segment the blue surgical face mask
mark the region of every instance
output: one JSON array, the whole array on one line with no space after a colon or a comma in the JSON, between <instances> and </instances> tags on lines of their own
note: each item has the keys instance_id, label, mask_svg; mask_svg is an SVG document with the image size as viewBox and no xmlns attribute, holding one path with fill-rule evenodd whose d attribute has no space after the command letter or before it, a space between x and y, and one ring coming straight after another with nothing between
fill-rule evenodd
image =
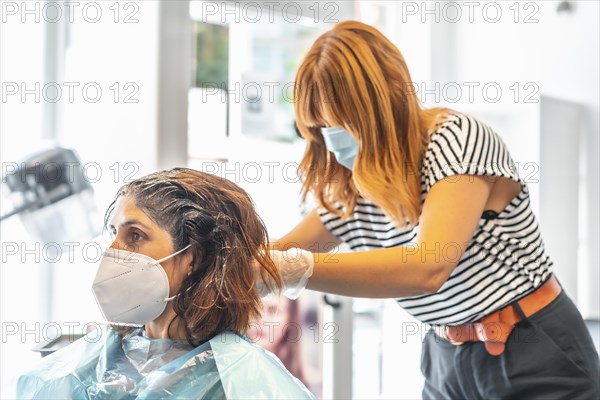
<instances>
[{"instance_id":1,"label":"blue surgical face mask","mask_svg":"<svg viewBox=\"0 0 600 400\"><path fill-rule=\"evenodd\" d=\"M321 130L325 143L327 149L334 154L338 163L351 170L352 170L358 151L358 143L347 131L339 127L328 127L330 128L323 127Z\"/></svg>"}]
</instances>

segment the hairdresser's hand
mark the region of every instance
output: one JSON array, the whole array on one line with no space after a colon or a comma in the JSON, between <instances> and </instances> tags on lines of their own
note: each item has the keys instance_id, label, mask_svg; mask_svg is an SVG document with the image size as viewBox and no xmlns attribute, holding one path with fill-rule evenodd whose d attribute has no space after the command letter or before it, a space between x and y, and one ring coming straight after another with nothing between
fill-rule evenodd
<instances>
[{"instance_id":1,"label":"hairdresser's hand","mask_svg":"<svg viewBox=\"0 0 600 400\"><path fill-rule=\"evenodd\" d=\"M297 248L292 248L286 251L270 250L269 252L281 277L282 283L282 293L287 297L295 300L306 286L309 279L313 275L314 263L313 254L309 251ZM263 281L260 274L257 271L257 278L256 287L262 297L267 297L274 294L268 287L276 287L271 281L271 285L266 285ZM254 266L258 269L260 266L256 261Z\"/></svg>"}]
</instances>

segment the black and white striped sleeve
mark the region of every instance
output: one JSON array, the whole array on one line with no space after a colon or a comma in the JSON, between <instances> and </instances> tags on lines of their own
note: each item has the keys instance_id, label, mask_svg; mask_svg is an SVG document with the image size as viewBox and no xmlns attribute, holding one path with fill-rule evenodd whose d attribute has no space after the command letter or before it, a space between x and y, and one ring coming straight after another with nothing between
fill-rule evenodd
<instances>
[{"instance_id":1,"label":"black and white striped sleeve","mask_svg":"<svg viewBox=\"0 0 600 400\"><path fill-rule=\"evenodd\" d=\"M470 116L462 115L453 115L448 122L444 124L437 130L432 135L424 157L422 172L427 191L436 183L445 178L460 175L502 176L516 181L520 181L514 162L510 156L505 144L502 140L491 128Z\"/></svg>"}]
</instances>

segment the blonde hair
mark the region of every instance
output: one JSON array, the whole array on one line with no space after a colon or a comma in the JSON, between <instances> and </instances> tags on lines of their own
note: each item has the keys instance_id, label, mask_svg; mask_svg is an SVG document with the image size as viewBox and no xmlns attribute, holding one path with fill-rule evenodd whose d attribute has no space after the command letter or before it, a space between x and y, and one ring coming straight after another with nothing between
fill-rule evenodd
<instances>
[{"instance_id":1,"label":"blonde hair","mask_svg":"<svg viewBox=\"0 0 600 400\"><path fill-rule=\"evenodd\" d=\"M399 50L377 29L356 21L346 21L340 23L317 39L305 57L297 73L294 89L296 125L308 144L299 168L303 183L302 198L305 202L308 193L313 193L318 203L331 212L346 218L351 214L359 196L372 200L399 226L417 222L420 212L420 167L432 128L444 120L449 110L442 108L424 109L419 102L405 61ZM339 165L332 154L326 150L320 127L339 126L347 130L359 142L359 151L352 171ZM343 212L336 208L337 201L341 203Z\"/></svg>"}]
</instances>

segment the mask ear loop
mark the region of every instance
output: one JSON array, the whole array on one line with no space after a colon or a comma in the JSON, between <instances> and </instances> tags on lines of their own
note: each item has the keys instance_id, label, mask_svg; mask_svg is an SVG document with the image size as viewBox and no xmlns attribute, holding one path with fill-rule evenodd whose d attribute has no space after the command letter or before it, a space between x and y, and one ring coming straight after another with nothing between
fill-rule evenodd
<instances>
[{"instance_id":1,"label":"mask ear loop","mask_svg":"<svg viewBox=\"0 0 600 400\"><path fill-rule=\"evenodd\" d=\"M175 256L186 250L190 247L191 247L191 243L185 247L178 251L159 260L156 261L157 264L159 264L166 260Z\"/></svg>"},{"instance_id":2,"label":"mask ear loop","mask_svg":"<svg viewBox=\"0 0 600 400\"><path fill-rule=\"evenodd\" d=\"M179 296L182 293L179 293L175 295L170 297L165 298L166 303L167 302L172 300ZM185 292L189 291L191 288L191 287L187 289L186 290Z\"/></svg>"},{"instance_id":3,"label":"mask ear loop","mask_svg":"<svg viewBox=\"0 0 600 400\"><path fill-rule=\"evenodd\" d=\"M191 243L185 247L178 251L159 260L156 261L156 264L159 264L166 260L175 256L178 254L179 254L191 247ZM172 300L177 297L180 293L179 293L175 295L174 296L165 298L164 301L167 302ZM186 290L186 291L190 289L191 289L191 287Z\"/></svg>"}]
</instances>

